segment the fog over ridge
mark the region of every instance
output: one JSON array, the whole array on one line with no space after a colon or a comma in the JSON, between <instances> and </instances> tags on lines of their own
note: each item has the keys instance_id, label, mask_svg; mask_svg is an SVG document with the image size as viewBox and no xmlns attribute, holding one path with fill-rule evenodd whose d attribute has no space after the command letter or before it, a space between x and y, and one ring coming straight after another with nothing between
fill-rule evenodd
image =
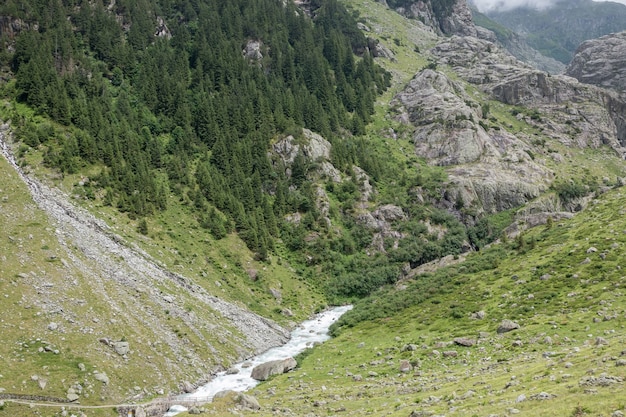
<instances>
[{"instance_id":1,"label":"fog over ridge","mask_svg":"<svg viewBox=\"0 0 626 417\"><path fill-rule=\"evenodd\" d=\"M469 3L473 3L480 12L509 11L521 7L525 7L542 10L552 7L555 4L562 0L469 0ZM626 5L626 0L592 0L597 2L602 1L609 1Z\"/></svg>"}]
</instances>

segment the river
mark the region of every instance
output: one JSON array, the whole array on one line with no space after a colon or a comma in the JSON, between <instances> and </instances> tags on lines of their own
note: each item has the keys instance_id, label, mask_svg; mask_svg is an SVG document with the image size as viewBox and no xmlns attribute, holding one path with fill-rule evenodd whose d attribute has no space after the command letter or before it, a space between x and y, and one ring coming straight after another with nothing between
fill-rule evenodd
<instances>
[{"instance_id":1,"label":"river","mask_svg":"<svg viewBox=\"0 0 626 417\"><path fill-rule=\"evenodd\" d=\"M284 359L295 356L316 343L321 343L329 339L328 329L339 317L352 308L352 306L343 306L330 309L316 315L313 319L305 321L292 331L290 340L283 345L270 349L259 355L237 364L230 368L238 370L237 374L218 373L216 377L209 382L192 393L181 396L180 398L187 400L196 398L202 400L210 399L218 392L226 390L241 392L246 391L256 386L260 382L251 378L252 369L256 366L273 360ZM174 405L164 417L170 417L186 410L186 407Z\"/></svg>"}]
</instances>

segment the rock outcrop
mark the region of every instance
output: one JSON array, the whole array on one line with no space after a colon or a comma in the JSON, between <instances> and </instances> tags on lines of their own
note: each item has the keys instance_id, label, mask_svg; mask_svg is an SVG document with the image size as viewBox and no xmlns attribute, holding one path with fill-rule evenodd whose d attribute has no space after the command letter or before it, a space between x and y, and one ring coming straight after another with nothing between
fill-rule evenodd
<instances>
[{"instance_id":1,"label":"rock outcrop","mask_svg":"<svg viewBox=\"0 0 626 417\"><path fill-rule=\"evenodd\" d=\"M626 32L619 32L621 33L612 34L596 39L586 41L579 46L574 57L566 69L566 74L577 79L581 82L615 90L622 93L626 92Z\"/></svg>"},{"instance_id":2,"label":"rock outcrop","mask_svg":"<svg viewBox=\"0 0 626 417\"><path fill-rule=\"evenodd\" d=\"M402 92L393 101L398 120L414 126L413 137L416 154L425 158L432 164L450 166L449 173L452 190L448 202L451 207L460 202L479 204L485 212L498 211L518 206L538 196L552 176L550 170L537 164L531 157L531 148L529 144L505 130L492 128L486 118L485 109L466 92L462 84L451 80L443 73L428 68L416 75ZM457 38L469 39L473 42L483 42L473 38Z\"/></svg>"},{"instance_id":3,"label":"rock outcrop","mask_svg":"<svg viewBox=\"0 0 626 417\"><path fill-rule=\"evenodd\" d=\"M625 151L623 147L626 143L626 104L618 95L607 90L580 83L572 77L561 75L550 75L535 69L519 61L492 43L470 37L452 37L439 44L431 51L439 58L439 62L450 65L463 78L494 98L508 105L518 105L534 109L534 113L528 119L528 123L542 129L543 135L569 146L597 148L602 145L610 145L619 155L624 155Z\"/></svg>"},{"instance_id":4,"label":"rock outcrop","mask_svg":"<svg viewBox=\"0 0 626 417\"><path fill-rule=\"evenodd\" d=\"M471 36L452 36L437 44L431 51L440 64L448 65L461 77L462 81L452 80L444 73L431 68L420 71L392 101L397 120L413 127L412 135L416 154L425 158L432 164L447 166L450 182L447 193L439 203L448 209L469 205L481 212L494 212L520 206L538 197L554 180L553 163L563 163L563 156L546 151L545 140L557 141L569 148L592 149L608 146L619 156L626 156L626 104L617 93L581 83L571 77L547 74L519 61L494 43ZM465 81L491 98L511 106L518 106L516 116L519 121L541 133L541 140L527 129L513 129L492 118L484 97L470 92ZM567 207L554 207L559 211Z\"/></svg>"},{"instance_id":5,"label":"rock outcrop","mask_svg":"<svg viewBox=\"0 0 626 417\"><path fill-rule=\"evenodd\" d=\"M477 36L477 29L473 23L471 10L468 5L466 0L457 0L450 6L448 10L437 13L434 11L431 0L420 0L412 3L407 7L402 7L396 8L397 12L407 17L420 20L437 32L437 33L450 35L454 34L462 36Z\"/></svg>"}]
</instances>

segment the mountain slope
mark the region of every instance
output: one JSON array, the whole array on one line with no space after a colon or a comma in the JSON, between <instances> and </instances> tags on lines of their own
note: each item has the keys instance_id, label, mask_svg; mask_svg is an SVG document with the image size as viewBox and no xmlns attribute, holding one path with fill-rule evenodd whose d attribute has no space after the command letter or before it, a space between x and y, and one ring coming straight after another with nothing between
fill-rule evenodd
<instances>
[{"instance_id":1,"label":"mountain slope","mask_svg":"<svg viewBox=\"0 0 626 417\"><path fill-rule=\"evenodd\" d=\"M2 355L10 362L23 358L29 365L6 366L3 371L5 381L15 381L31 372L39 377L16 391L15 386L3 386L4 390L15 393L29 393L37 390L38 381L46 381L40 391L48 396L64 398L69 381L82 381L86 398L90 396L110 403L131 394L130 386L139 384L142 390L132 395L151 395L178 390L183 381L198 381L234 362L283 342L289 333L284 328L241 307L210 295L205 288L178 274L166 270L148 254L115 233L104 223L73 204L62 193L23 175L16 165L11 166L2 158L2 175L7 181L3 191L3 229L6 234L3 251L2 273L5 298L3 305L7 340L18 342L6 345ZM96 382L94 368L108 375L107 383ZM11 160L11 154L3 138L3 155ZM301 304L305 293L302 288L298 291ZM2 137L8 132L3 124Z\"/></svg>"},{"instance_id":2,"label":"mountain slope","mask_svg":"<svg viewBox=\"0 0 626 417\"><path fill-rule=\"evenodd\" d=\"M383 414L392 416L457 414L462 415L524 414L539 415L614 415L624 411L624 404L618 400L626 375L623 356L624 284L622 265L625 241L623 208L626 200L620 189L598 197L589 208L572 219L532 230L519 239L497 245L468 257L464 262L426 274L385 289L352 310L336 330L338 336L311 353L293 374L277 378L258 387L264 415L269 415L272 408L288 407L295 414L334 412ZM518 326L501 327L506 319Z\"/></svg>"},{"instance_id":3,"label":"mountain slope","mask_svg":"<svg viewBox=\"0 0 626 417\"><path fill-rule=\"evenodd\" d=\"M534 49L518 34L489 18L472 7L472 12L473 20L477 27L481 27L493 32L498 42L514 56L520 60L529 64L540 70L554 74L562 73L566 67L561 62L542 54L538 50Z\"/></svg>"},{"instance_id":4,"label":"mountain slope","mask_svg":"<svg viewBox=\"0 0 626 417\"><path fill-rule=\"evenodd\" d=\"M523 7L505 11L487 11L487 16L524 37L531 46L545 55L553 58L565 64L570 62L577 47L584 41L626 29L626 6L613 2L595 2L591 0L577 0L575 1L559 1L552 7L540 10Z\"/></svg>"},{"instance_id":5,"label":"mountain slope","mask_svg":"<svg viewBox=\"0 0 626 417\"><path fill-rule=\"evenodd\" d=\"M476 324L465 316L485 308L492 318L510 281L489 275L501 263L507 273L549 253L533 252L532 260L517 256L538 243L522 231L539 223L556 230L555 221L594 203L600 192L624 183L624 103L616 94L563 77L554 77L524 65L491 42L471 36L444 36L418 19L409 19L372 0L303 2L304 10L278 2L159 4L146 24L129 11L137 2L119 2L104 8L53 9L60 14L36 15L49 26L17 35L7 30L1 41L18 49L3 56L9 78L1 85L6 100L0 111L13 130L11 146L19 162L5 169L16 184L7 201L20 201L6 212L3 227L10 231L3 285L13 303L6 305L8 315L23 294L29 306L37 306L33 289L53 306L32 307L34 322L23 315L6 324L12 330L2 356L9 358L7 392L64 396L79 389L80 402L101 404L182 391L239 358L281 339L284 329L328 303L364 300L344 322L357 327L341 336L341 355L332 344L318 358L323 366L308 365L307 371L334 393L330 400L316 384L309 399L333 413L344 407L362 412L371 396L384 400L369 407L380 413L398 393L414 397L425 388L414 385L415 374L397 384L395 358L427 363L434 379L421 380L431 388L446 381L441 362L409 349L387 360L406 344L421 345L416 328L427 335L427 350L445 348L454 337L492 330L496 322ZM14 173L17 168L51 190L54 226L33 205ZM360 364L375 362L386 377L380 385L364 375L344 398L332 381L344 364L354 376ZM440 264L468 259L467 263L432 278L411 280L415 268L448 255ZM89 39L87 49L59 45L73 59L61 60L49 36L81 27L72 39ZM542 302L568 289L559 278L549 292L533 281L532 294ZM445 10L452 22L464 22L470 9L460 0ZM117 35L112 46L91 31L90 24L102 24ZM107 373L109 386L83 372L78 362ZM29 252L40 254L34 276L19 261ZM215 30L199 17L223 13L225 27ZM31 328L50 336L52 357ZM274 19L287 19L289 31L272 31ZM490 394L488 390L466 406L477 410ZM467 368L448 355L459 372L450 381L458 382ZM479 357L490 367L498 350L489 350ZM302 45L315 49L315 62L307 60ZM279 9L276 16L263 16L262 5ZM511 242L489 251L488 245L500 238ZM55 276L51 286L39 286L41 276ZM446 404L420 396L424 404L436 403L440 413ZM151 28L164 15L158 38ZM528 321L525 310L514 306L514 313ZM294 390L307 389L308 379L300 373L302 383ZM518 358L540 359L523 349ZM401 340L390 340L387 322ZM83 100L90 115L77 113ZM530 328L529 340L545 327ZM217 35L238 33L232 42ZM408 407L399 404L396 412L408 414ZM160 371L164 382L151 384ZM361 336L369 349L357 348ZM115 353L129 343L131 352ZM155 56L167 63L155 68ZM72 205L57 197L71 195ZM484 366L472 361L474 373ZM499 341L490 335L488 348ZM81 25L67 25L58 16ZM379 52L368 55L364 45ZM54 86L61 95L48 95Z\"/></svg>"}]
</instances>

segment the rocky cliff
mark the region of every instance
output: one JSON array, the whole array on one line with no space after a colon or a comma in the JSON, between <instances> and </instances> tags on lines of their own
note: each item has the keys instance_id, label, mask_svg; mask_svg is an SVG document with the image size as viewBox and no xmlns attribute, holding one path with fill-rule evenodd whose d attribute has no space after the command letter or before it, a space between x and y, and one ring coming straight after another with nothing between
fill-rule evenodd
<instances>
[{"instance_id":1,"label":"rocky cliff","mask_svg":"<svg viewBox=\"0 0 626 417\"><path fill-rule=\"evenodd\" d=\"M412 19L418 19L435 30L438 34L445 34L449 35L454 34L465 36L477 36L477 30L472 21L472 14L466 0L455 0L450 3L449 9L444 9L437 14L431 0L418 0L411 2L392 2L382 1L386 4L402 15ZM402 7L394 7L394 3L403 3Z\"/></svg>"},{"instance_id":2,"label":"rocky cliff","mask_svg":"<svg viewBox=\"0 0 626 417\"><path fill-rule=\"evenodd\" d=\"M598 86L614 90L622 93L626 92L626 32L620 32L584 42L577 49L574 57L566 70L566 74L577 79L581 82Z\"/></svg>"},{"instance_id":3,"label":"rocky cliff","mask_svg":"<svg viewBox=\"0 0 626 417\"><path fill-rule=\"evenodd\" d=\"M566 148L595 149L608 146L617 155L626 156L625 113L626 106L617 94L596 87L583 84L568 76L552 76L519 61L492 42L471 36L453 36L443 40L430 51L439 63L452 69L462 80L454 81L445 71L421 70L394 100L397 119L413 127L412 137L416 153L434 164L447 166L452 190L449 207L458 206L460 200L485 212L493 212L520 206L534 199L550 187L556 177L555 168L566 159L554 150L546 152L546 141L557 143ZM515 106L516 119L528 127L519 130L490 113L484 97L470 92L475 88L485 94L487 99L495 100L508 106Z\"/></svg>"}]
</instances>

